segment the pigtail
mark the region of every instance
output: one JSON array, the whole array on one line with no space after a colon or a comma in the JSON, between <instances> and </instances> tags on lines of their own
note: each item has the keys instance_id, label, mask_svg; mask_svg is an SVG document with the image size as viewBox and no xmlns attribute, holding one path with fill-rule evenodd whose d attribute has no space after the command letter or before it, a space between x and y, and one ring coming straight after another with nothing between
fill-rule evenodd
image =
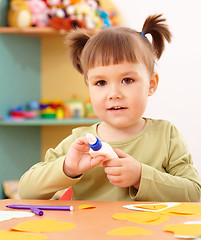
<instances>
[{"instance_id":1,"label":"pigtail","mask_svg":"<svg viewBox=\"0 0 201 240\"><path fill-rule=\"evenodd\" d=\"M147 17L147 18L144 23L142 30L142 36L143 34L145 35L149 33L152 37L152 46L155 52L156 57L158 60L161 56L164 50L165 46L165 39L167 42L171 42L171 39L172 35L167 25L164 22L167 20L164 18L162 18L162 14L158 14L160 15L155 15Z\"/></svg>"},{"instance_id":2,"label":"pigtail","mask_svg":"<svg viewBox=\"0 0 201 240\"><path fill-rule=\"evenodd\" d=\"M79 30L73 30L67 35L66 42L68 44L70 56L73 64L77 71L83 74L83 70L80 58L81 58L81 54L84 47L87 42L90 38L90 36L89 35L84 33L83 31Z\"/></svg>"}]
</instances>

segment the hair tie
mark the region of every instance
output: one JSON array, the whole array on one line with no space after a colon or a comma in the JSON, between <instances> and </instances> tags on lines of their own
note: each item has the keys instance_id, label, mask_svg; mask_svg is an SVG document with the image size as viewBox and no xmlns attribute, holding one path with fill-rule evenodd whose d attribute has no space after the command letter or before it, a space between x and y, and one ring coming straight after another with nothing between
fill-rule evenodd
<instances>
[{"instance_id":1,"label":"hair tie","mask_svg":"<svg viewBox=\"0 0 201 240\"><path fill-rule=\"evenodd\" d=\"M145 33L141 32L140 34L145 37Z\"/></svg>"}]
</instances>

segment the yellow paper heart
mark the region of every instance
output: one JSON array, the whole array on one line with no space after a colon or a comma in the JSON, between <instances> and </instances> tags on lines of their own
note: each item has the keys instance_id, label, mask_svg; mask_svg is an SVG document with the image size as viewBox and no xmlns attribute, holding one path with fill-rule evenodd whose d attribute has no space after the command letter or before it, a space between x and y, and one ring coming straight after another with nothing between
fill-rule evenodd
<instances>
[{"instance_id":1,"label":"yellow paper heart","mask_svg":"<svg viewBox=\"0 0 201 240\"><path fill-rule=\"evenodd\" d=\"M40 220L35 220L23 222L19 224L12 228L12 230L22 231L27 232L47 232L64 231L69 230L74 228L77 226L73 223L65 222L58 222L57 220L49 219L44 219Z\"/></svg>"},{"instance_id":2,"label":"yellow paper heart","mask_svg":"<svg viewBox=\"0 0 201 240\"><path fill-rule=\"evenodd\" d=\"M46 240L47 238L48 237L40 234L36 234L24 233L12 231L0 231L0 239L5 240Z\"/></svg>"},{"instance_id":3,"label":"yellow paper heart","mask_svg":"<svg viewBox=\"0 0 201 240\"><path fill-rule=\"evenodd\" d=\"M172 224L174 225L169 225L164 227L164 231L172 232L176 235L187 236L201 236L201 224Z\"/></svg>"},{"instance_id":4,"label":"yellow paper heart","mask_svg":"<svg viewBox=\"0 0 201 240\"><path fill-rule=\"evenodd\" d=\"M161 213L162 213L170 215L179 216L196 217L201 217L201 206L199 205L188 203L180 203L182 204L166 209L161 211Z\"/></svg>"},{"instance_id":5,"label":"yellow paper heart","mask_svg":"<svg viewBox=\"0 0 201 240\"><path fill-rule=\"evenodd\" d=\"M107 233L109 235L114 235L127 236L142 235L149 235L153 233L150 231L145 230L137 227L129 226L127 227L123 227L112 230Z\"/></svg>"},{"instance_id":6,"label":"yellow paper heart","mask_svg":"<svg viewBox=\"0 0 201 240\"><path fill-rule=\"evenodd\" d=\"M144 224L159 224L164 222L168 220L169 218L169 216L165 215L161 215L160 213L152 212L139 212L137 213L119 213L112 215L113 219L118 220L125 220L137 223Z\"/></svg>"}]
</instances>

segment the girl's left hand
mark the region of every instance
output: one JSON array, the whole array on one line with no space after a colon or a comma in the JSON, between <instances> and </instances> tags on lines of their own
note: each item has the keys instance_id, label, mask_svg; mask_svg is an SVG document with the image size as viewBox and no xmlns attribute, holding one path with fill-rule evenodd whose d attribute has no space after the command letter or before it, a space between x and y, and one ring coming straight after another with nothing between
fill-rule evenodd
<instances>
[{"instance_id":1,"label":"girl's left hand","mask_svg":"<svg viewBox=\"0 0 201 240\"><path fill-rule=\"evenodd\" d=\"M119 149L114 149L114 150L117 154L119 158L110 159L103 162L102 165L105 169L105 172L110 183L118 187L128 187L133 186L137 189L139 188L141 176L141 165L136 159Z\"/></svg>"}]
</instances>

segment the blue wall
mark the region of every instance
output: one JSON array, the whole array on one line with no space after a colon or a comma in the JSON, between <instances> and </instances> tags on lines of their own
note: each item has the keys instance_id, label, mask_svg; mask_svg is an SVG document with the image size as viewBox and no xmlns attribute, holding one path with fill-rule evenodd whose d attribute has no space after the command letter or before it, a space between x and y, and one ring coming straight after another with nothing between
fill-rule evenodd
<instances>
[{"instance_id":1,"label":"blue wall","mask_svg":"<svg viewBox=\"0 0 201 240\"><path fill-rule=\"evenodd\" d=\"M5 34L0 34L0 117L7 115L10 109L27 103L32 100L39 100L40 98L40 38L34 38L25 36ZM0 126L0 198L3 198L2 182L6 180L18 180L23 173L32 165L41 160L41 150L40 127L28 127ZM8 0L3 0L0 4L0 26L6 26L7 22Z\"/></svg>"}]
</instances>

